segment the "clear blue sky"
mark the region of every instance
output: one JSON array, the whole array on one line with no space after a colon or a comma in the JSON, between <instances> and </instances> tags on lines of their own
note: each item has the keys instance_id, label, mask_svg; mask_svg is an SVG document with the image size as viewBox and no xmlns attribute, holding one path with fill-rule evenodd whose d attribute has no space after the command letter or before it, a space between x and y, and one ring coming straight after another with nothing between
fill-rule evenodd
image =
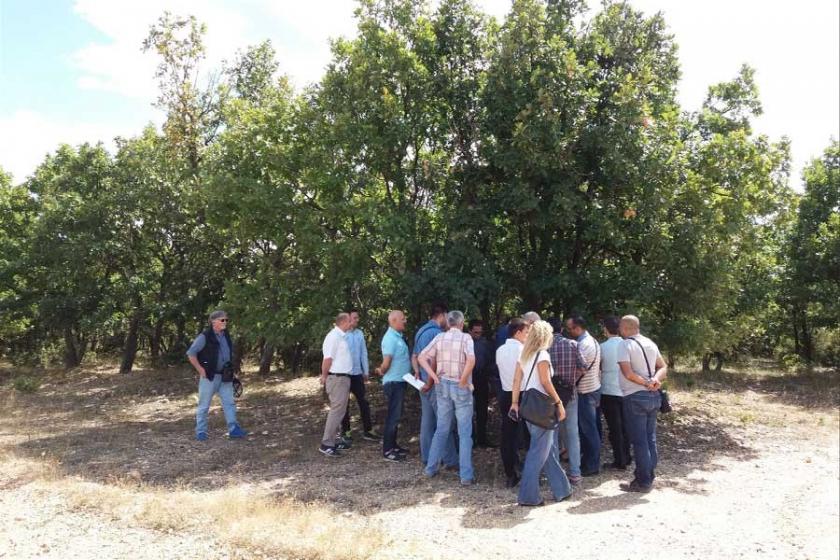
<instances>
[{"instance_id":1,"label":"clear blue sky","mask_svg":"<svg viewBox=\"0 0 840 560\"><path fill-rule=\"evenodd\" d=\"M140 44L150 26L165 8L177 14L194 14L207 24L208 65L214 65L248 45L270 38L278 51L282 71L290 75L298 86L317 80L329 59L329 37L354 34L353 0L0 0L0 165L21 181L60 142L102 141L111 147L114 136L138 134L147 122L161 122L161 115L151 106L155 98L154 56L141 54ZM756 126L775 140L786 134L793 141L794 185L798 185L800 168L827 145L831 136L840 137L840 4L835 0L804 0L794 3L757 0L708 0L699 3L680 0L631 0L632 5L648 13L662 10L679 46L683 75L679 95L685 110L698 109L708 85L732 78L744 61L755 67L765 112ZM510 0L476 0L487 12L502 18L509 8ZM601 2L590 0L590 5L597 8Z\"/></svg>"}]
</instances>

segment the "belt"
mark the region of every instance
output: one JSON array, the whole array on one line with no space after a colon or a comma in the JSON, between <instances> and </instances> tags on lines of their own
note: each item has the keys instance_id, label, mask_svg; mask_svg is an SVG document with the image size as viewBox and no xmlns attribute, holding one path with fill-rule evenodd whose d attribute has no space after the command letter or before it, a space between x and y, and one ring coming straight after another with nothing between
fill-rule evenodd
<instances>
[{"instance_id":1,"label":"belt","mask_svg":"<svg viewBox=\"0 0 840 560\"><path fill-rule=\"evenodd\" d=\"M329 375L341 377L351 377L351 374L349 373L341 373L329 372Z\"/></svg>"}]
</instances>

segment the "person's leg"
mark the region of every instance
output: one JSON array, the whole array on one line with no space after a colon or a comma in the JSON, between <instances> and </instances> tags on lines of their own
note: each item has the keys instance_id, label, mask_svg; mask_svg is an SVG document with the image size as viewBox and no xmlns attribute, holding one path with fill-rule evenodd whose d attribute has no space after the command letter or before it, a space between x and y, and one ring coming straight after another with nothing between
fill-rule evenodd
<instances>
[{"instance_id":1,"label":"person's leg","mask_svg":"<svg viewBox=\"0 0 840 560\"><path fill-rule=\"evenodd\" d=\"M475 431L474 429L475 440L478 445L487 445L487 422L489 394L489 382L486 376L482 375L480 376L474 376L473 382L474 386L473 398L475 410Z\"/></svg>"},{"instance_id":2,"label":"person's leg","mask_svg":"<svg viewBox=\"0 0 840 560\"><path fill-rule=\"evenodd\" d=\"M384 394L386 398L386 415L383 432L383 455L396 447L396 432L398 417L398 404L396 383L392 382L387 382L382 385ZM402 402L399 402L400 407Z\"/></svg>"},{"instance_id":3,"label":"person's leg","mask_svg":"<svg viewBox=\"0 0 840 560\"><path fill-rule=\"evenodd\" d=\"M650 479L651 459L648 445L647 430L648 415L644 392L638 392L624 397L623 401L624 407L624 417L627 424L627 429L633 449L636 467L634 472L636 481L643 486L648 486L652 483Z\"/></svg>"},{"instance_id":4,"label":"person's leg","mask_svg":"<svg viewBox=\"0 0 840 560\"><path fill-rule=\"evenodd\" d=\"M528 422L525 422L530 433L530 446L526 456L521 478L518 496L518 503L522 505L537 505L543 502L540 492L540 474L551 450L554 437L552 433Z\"/></svg>"},{"instance_id":5,"label":"person's leg","mask_svg":"<svg viewBox=\"0 0 840 560\"><path fill-rule=\"evenodd\" d=\"M622 401L621 397L609 395L602 395L601 400L601 406L607 423L608 435L614 458L612 465L617 468L625 468L628 463L628 458L626 454L626 444L624 436L624 429L622 419Z\"/></svg>"},{"instance_id":6,"label":"person's leg","mask_svg":"<svg viewBox=\"0 0 840 560\"><path fill-rule=\"evenodd\" d=\"M658 462L658 452L656 438L656 427L658 412L661 405L661 397L657 391L650 394L650 408L649 406L646 430L651 461L650 472L651 483L655 478L655 472Z\"/></svg>"},{"instance_id":7,"label":"person's leg","mask_svg":"<svg viewBox=\"0 0 840 560\"><path fill-rule=\"evenodd\" d=\"M214 392L214 383L204 377L200 377L198 387L198 404L196 410L196 435L203 434L207 434L208 430L208 414Z\"/></svg>"},{"instance_id":8,"label":"person's leg","mask_svg":"<svg viewBox=\"0 0 840 560\"><path fill-rule=\"evenodd\" d=\"M407 383L401 381L399 382L394 382L395 387L393 388L392 397L394 401L393 414L394 415L393 422L393 437L394 449L400 448L398 441L398 436L399 424L401 417L403 406L406 384Z\"/></svg>"},{"instance_id":9,"label":"person's leg","mask_svg":"<svg viewBox=\"0 0 840 560\"><path fill-rule=\"evenodd\" d=\"M237 425L237 414L234 395L233 384L232 382L220 382L218 391L222 405L223 411L227 426L229 431L234 429ZM217 376L220 381L221 381L221 376Z\"/></svg>"},{"instance_id":10,"label":"person's leg","mask_svg":"<svg viewBox=\"0 0 840 560\"><path fill-rule=\"evenodd\" d=\"M550 431L550 442L551 448L544 465L543 470L546 475L555 500L563 500L571 494L571 486L568 479L559 462L559 451L557 448L557 429Z\"/></svg>"},{"instance_id":11,"label":"person's leg","mask_svg":"<svg viewBox=\"0 0 840 560\"><path fill-rule=\"evenodd\" d=\"M472 439L474 401L472 392L469 388L463 389L456 385L454 387L454 400L455 411L459 440L459 471L461 482L472 482L474 479L474 473L472 461L473 437Z\"/></svg>"},{"instance_id":12,"label":"person's leg","mask_svg":"<svg viewBox=\"0 0 840 560\"><path fill-rule=\"evenodd\" d=\"M510 409L512 397L512 393L501 391L498 397L501 416L500 429L501 435L500 452L503 465L506 476L510 479L516 475L516 468L518 461L518 424L509 418L507 415Z\"/></svg>"},{"instance_id":13,"label":"person's leg","mask_svg":"<svg viewBox=\"0 0 840 560\"><path fill-rule=\"evenodd\" d=\"M336 437L343 417L346 411L349 394L350 381L348 377L329 375L326 381L326 389L329 400L330 408L325 425L324 433L322 439L322 445L333 448L336 444Z\"/></svg>"},{"instance_id":14,"label":"person's leg","mask_svg":"<svg viewBox=\"0 0 840 560\"><path fill-rule=\"evenodd\" d=\"M595 391L590 393L579 395L578 420L579 424L581 455L581 471L586 474L597 473L600 469L600 440L597 429L596 422L596 411L599 401L599 391Z\"/></svg>"},{"instance_id":15,"label":"person's leg","mask_svg":"<svg viewBox=\"0 0 840 560\"><path fill-rule=\"evenodd\" d=\"M348 404L347 409L341 423L341 436L351 431L351 414L349 404L349 395L348 397ZM350 388L349 390L350 394L356 395L356 399L358 404L357 387L357 380L361 381L361 375L355 375L350 378Z\"/></svg>"},{"instance_id":16,"label":"person's leg","mask_svg":"<svg viewBox=\"0 0 840 560\"><path fill-rule=\"evenodd\" d=\"M432 440L436 429L437 421L436 388L434 386L426 393L420 392L421 406L420 433L420 450L421 462L425 465L427 462Z\"/></svg>"},{"instance_id":17,"label":"person's leg","mask_svg":"<svg viewBox=\"0 0 840 560\"><path fill-rule=\"evenodd\" d=\"M364 432L371 432L373 428L370 405L366 397L366 384L363 376L355 376L359 378L356 384L356 389L354 392L359 408Z\"/></svg>"},{"instance_id":18,"label":"person's leg","mask_svg":"<svg viewBox=\"0 0 840 560\"><path fill-rule=\"evenodd\" d=\"M578 395L566 405L566 419L563 421L561 429L564 429L565 441L565 447L567 451L569 464L569 475L575 479L579 479L581 475L581 453L578 423L578 410L580 399L580 395Z\"/></svg>"},{"instance_id":19,"label":"person's leg","mask_svg":"<svg viewBox=\"0 0 840 560\"><path fill-rule=\"evenodd\" d=\"M443 381L435 388L437 424L430 447L429 455L427 461L424 471L427 476L434 476L438 471L439 465L442 459L447 453L446 447L451 436L452 428L455 412L454 402L451 397L449 383Z\"/></svg>"}]
</instances>

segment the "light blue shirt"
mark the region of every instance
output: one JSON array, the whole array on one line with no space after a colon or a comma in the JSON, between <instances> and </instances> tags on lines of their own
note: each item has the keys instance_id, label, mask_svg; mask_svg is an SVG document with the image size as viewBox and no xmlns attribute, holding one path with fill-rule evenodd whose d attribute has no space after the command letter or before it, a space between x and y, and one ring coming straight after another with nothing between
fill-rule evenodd
<instances>
[{"instance_id":1,"label":"light blue shirt","mask_svg":"<svg viewBox=\"0 0 840 560\"><path fill-rule=\"evenodd\" d=\"M620 378L621 374L617 359L619 350L622 344L622 338L617 337L611 337L600 345L601 349L601 369L602 373L601 386L601 391L603 395L622 397L623 395L620 385Z\"/></svg>"},{"instance_id":2,"label":"light blue shirt","mask_svg":"<svg viewBox=\"0 0 840 560\"><path fill-rule=\"evenodd\" d=\"M415 336L415 341L413 354L418 355L432 342L437 335L443 332L438 323L432 320L430 320L420 328ZM420 377L423 382L428 381L428 374L421 366L420 371Z\"/></svg>"},{"instance_id":3,"label":"light blue shirt","mask_svg":"<svg viewBox=\"0 0 840 560\"><path fill-rule=\"evenodd\" d=\"M403 381L402 377L406 374L411 372L411 365L408 346L403 337L399 332L389 327L383 337L381 346L383 356L392 356L391 364L383 377L383 383L396 382Z\"/></svg>"},{"instance_id":4,"label":"light blue shirt","mask_svg":"<svg viewBox=\"0 0 840 560\"><path fill-rule=\"evenodd\" d=\"M353 329L347 333L346 338L352 358L352 364L351 375L369 375L369 369L368 354L364 335L360 329Z\"/></svg>"}]
</instances>

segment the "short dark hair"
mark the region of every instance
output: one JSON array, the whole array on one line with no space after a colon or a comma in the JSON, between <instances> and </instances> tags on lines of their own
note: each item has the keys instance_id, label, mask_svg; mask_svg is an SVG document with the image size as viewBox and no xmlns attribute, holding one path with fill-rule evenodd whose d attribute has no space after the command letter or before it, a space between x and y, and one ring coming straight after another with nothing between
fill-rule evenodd
<instances>
[{"instance_id":1,"label":"short dark hair","mask_svg":"<svg viewBox=\"0 0 840 560\"><path fill-rule=\"evenodd\" d=\"M449 310L446 304L440 303L436 303L431 306L431 309L429 317L432 318L442 314L446 315Z\"/></svg>"},{"instance_id":2,"label":"short dark hair","mask_svg":"<svg viewBox=\"0 0 840 560\"><path fill-rule=\"evenodd\" d=\"M586 320L579 314L571 314L568 318L574 325L583 329L586 329L587 325Z\"/></svg>"},{"instance_id":3,"label":"short dark hair","mask_svg":"<svg viewBox=\"0 0 840 560\"><path fill-rule=\"evenodd\" d=\"M602 323L604 328L612 335L618 335L619 331L620 319L616 316L610 315L603 319Z\"/></svg>"},{"instance_id":4,"label":"short dark hair","mask_svg":"<svg viewBox=\"0 0 840 560\"><path fill-rule=\"evenodd\" d=\"M352 307L350 308L348 308L346 312L348 315L354 313L360 314L360 312L358 308Z\"/></svg>"},{"instance_id":5,"label":"short dark hair","mask_svg":"<svg viewBox=\"0 0 840 560\"><path fill-rule=\"evenodd\" d=\"M483 328L485 327L485 324L483 320L479 319L473 319L469 321L468 326L468 330L472 330L474 327L479 326Z\"/></svg>"},{"instance_id":6,"label":"short dark hair","mask_svg":"<svg viewBox=\"0 0 840 560\"><path fill-rule=\"evenodd\" d=\"M508 338L512 338L515 334L525 329L528 325L525 321L520 318L512 318L508 324Z\"/></svg>"},{"instance_id":7,"label":"short dark hair","mask_svg":"<svg viewBox=\"0 0 840 560\"><path fill-rule=\"evenodd\" d=\"M552 317L546 320L552 327L554 333L559 333L562 331L563 325L562 321L557 317Z\"/></svg>"}]
</instances>

